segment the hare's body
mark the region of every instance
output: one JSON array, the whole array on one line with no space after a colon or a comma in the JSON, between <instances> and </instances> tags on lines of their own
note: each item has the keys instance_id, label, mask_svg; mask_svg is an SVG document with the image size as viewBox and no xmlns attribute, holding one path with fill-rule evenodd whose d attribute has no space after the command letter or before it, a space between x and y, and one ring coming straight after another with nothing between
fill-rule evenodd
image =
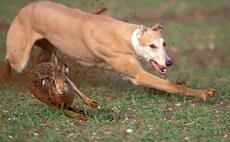
<instances>
[{"instance_id":1,"label":"hare's body","mask_svg":"<svg viewBox=\"0 0 230 142\"><path fill-rule=\"evenodd\" d=\"M53 108L61 108L66 109L70 108L73 102L74 96L75 95L73 91L69 85L65 82L67 85L67 91L63 94L59 94L55 93L53 89L52 89L55 84L54 80L52 78L53 74L60 74L60 70L59 70L52 65L52 63L41 63L31 70L28 75L28 85L30 93L32 94L41 101ZM44 79L46 80L44 84Z\"/></svg>"},{"instance_id":2,"label":"hare's body","mask_svg":"<svg viewBox=\"0 0 230 142\"><path fill-rule=\"evenodd\" d=\"M50 107L54 109L64 109L66 114L72 118L77 119L86 120L86 117L80 114L75 113L72 111L73 109L71 106L73 102L74 96L76 95L80 96L86 105L93 109L98 107L98 103L96 101L92 100L79 91L77 87L75 85L67 76L68 71L68 67L65 65L61 68L58 64L57 59L55 55L53 55L51 61L49 62L41 63L34 67L28 74L28 88L30 93L38 99L49 106Z\"/></svg>"}]
</instances>

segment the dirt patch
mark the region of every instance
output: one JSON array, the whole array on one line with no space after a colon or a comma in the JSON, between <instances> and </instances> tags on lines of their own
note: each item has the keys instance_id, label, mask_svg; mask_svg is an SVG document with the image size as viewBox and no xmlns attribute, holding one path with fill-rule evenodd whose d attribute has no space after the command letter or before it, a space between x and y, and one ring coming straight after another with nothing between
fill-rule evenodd
<instances>
[{"instance_id":1,"label":"dirt patch","mask_svg":"<svg viewBox=\"0 0 230 142\"><path fill-rule=\"evenodd\" d=\"M214 50L204 49L203 50L195 48L189 48L191 49L187 49L183 50L181 54L182 54L188 58L188 62L189 66L193 67L194 68L206 68L214 64L214 65L218 65L221 68L228 68L229 66L229 64L225 57L221 51L217 49Z\"/></svg>"},{"instance_id":2,"label":"dirt patch","mask_svg":"<svg viewBox=\"0 0 230 142\"><path fill-rule=\"evenodd\" d=\"M5 31L9 30L8 29L10 24L6 22L5 21L0 19L0 32Z\"/></svg>"},{"instance_id":3,"label":"dirt patch","mask_svg":"<svg viewBox=\"0 0 230 142\"><path fill-rule=\"evenodd\" d=\"M132 16L126 17L124 17L124 20L127 21L136 21L139 23L145 23L152 19L166 23L166 22L173 21L177 21L175 22L182 21L192 21L190 20L199 21L204 21L208 19L211 19L216 21L225 20L226 18L230 18L230 8L226 7L219 10L215 10L209 11L211 10L205 10L195 9L192 11L191 12L179 15L173 14L168 14L170 13L165 14L164 11L160 12L159 12L154 15L154 13L151 13L151 15L146 14L146 15L141 14L141 12L135 11L134 11Z\"/></svg>"},{"instance_id":4,"label":"dirt patch","mask_svg":"<svg viewBox=\"0 0 230 142\"><path fill-rule=\"evenodd\" d=\"M158 17L162 17L162 20L178 21L179 20L185 21L192 20L192 19L196 21L203 21L209 19L215 19L217 21L222 20L228 17L230 17L230 8L229 8L225 7L227 8L223 8L220 10L211 10L213 11L207 10L195 10L195 9L191 12L187 14L178 16L179 15L162 15Z\"/></svg>"},{"instance_id":5,"label":"dirt patch","mask_svg":"<svg viewBox=\"0 0 230 142\"><path fill-rule=\"evenodd\" d=\"M71 58L67 56L60 53L56 56L58 56L58 61L62 64L67 64L70 70L70 75L69 75L72 81L76 83L77 86L81 84L81 82L88 84L86 85L92 88L96 88L103 84L107 84L116 83L122 80L118 73L114 72L114 70L105 70L101 68L93 67L87 67L80 64L76 62ZM14 71L12 71L12 73L9 79L3 83L1 83L2 88L3 87L12 87L16 89L18 91L26 89L26 85L27 79L26 81L27 76L27 72L32 69L33 63L33 58L39 54L40 53L32 53L31 59L28 65L22 73L18 73ZM116 99L114 97L110 96L107 95L109 94L105 94L107 98L114 99ZM0 62L0 68L2 71L3 66L3 62L4 61ZM122 91L124 89L127 87L123 87ZM107 78L105 79L102 78Z\"/></svg>"}]
</instances>

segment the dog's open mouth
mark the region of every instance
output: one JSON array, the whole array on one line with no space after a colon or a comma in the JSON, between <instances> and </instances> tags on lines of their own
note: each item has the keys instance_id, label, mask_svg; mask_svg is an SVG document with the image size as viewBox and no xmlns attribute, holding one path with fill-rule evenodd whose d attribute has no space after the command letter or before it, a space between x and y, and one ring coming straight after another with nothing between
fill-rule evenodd
<instances>
[{"instance_id":1,"label":"dog's open mouth","mask_svg":"<svg viewBox=\"0 0 230 142\"><path fill-rule=\"evenodd\" d=\"M166 67L160 65L155 61L152 59L149 60L149 61L153 68L155 68L156 71L162 75L166 74L167 69L166 68Z\"/></svg>"}]
</instances>

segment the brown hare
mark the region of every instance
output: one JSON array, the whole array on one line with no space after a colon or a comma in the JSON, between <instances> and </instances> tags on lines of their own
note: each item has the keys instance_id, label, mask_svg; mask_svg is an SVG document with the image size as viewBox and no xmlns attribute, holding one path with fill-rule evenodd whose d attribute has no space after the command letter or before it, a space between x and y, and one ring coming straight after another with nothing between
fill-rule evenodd
<instances>
[{"instance_id":1,"label":"brown hare","mask_svg":"<svg viewBox=\"0 0 230 142\"><path fill-rule=\"evenodd\" d=\"M28 88L30 93L38 99L49 106L54 109L64 109L65 114L70 117L77 120L87 120L87 119L84 115L78 114L72 111L73 110L72 105L75 94L76 95L80 96L86 105L93 109L98 107L99 104L96 101L92 100L79 91L77 87L75 85L67 76L69 70L67 66L65 65L61 68L58 63L56 56L53 54L50 62L47 62L41 63L34 67L28 74Z\"/></svg>"}]
</instances>

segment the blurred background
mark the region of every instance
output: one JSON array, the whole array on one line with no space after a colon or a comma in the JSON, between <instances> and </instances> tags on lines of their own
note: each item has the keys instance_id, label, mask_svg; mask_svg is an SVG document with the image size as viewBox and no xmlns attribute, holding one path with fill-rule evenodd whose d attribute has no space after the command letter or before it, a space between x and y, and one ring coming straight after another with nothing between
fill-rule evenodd
<instances>
[{"instance_id":1,"label":"blurred background","mask_svg":"<svg viewBox=\"0 0 230 142\"><path fill-rule=\"evenodd\" d=\"M63 58L70 66L71 77L83 92L99 101L102 109L91 114L89 123L74 122L64 117L62 113L53 112L29 96L25 88L25 73L17 78L11 76L14 86L8 85L0 88L0 141L42 140L59 141L150 141L158 140L159 141L207 141L211 140L216 141L230 141L230 119L229 121L230 109L230 0L53 0L74 8L78 8L87 12L93 12L103 7L108 9L103 14L128 22L150 26L158 22L164 23L165 27L163 34L164 38L167 43L167 49L168 54L174 61L174 65L169 69L165 78L175 82L180 83L193 88L217 88L217 95L204 102L198 99L187 97L169 95L166 93L133 86L129 81L122 80L120 76L114 72L97 69L90 69L69 61L63 54L58 57ZM36 0L0 0L0 65L4 59L6 47L5 48L6 35L10 23L17 13L22 7ZM145 63L142 65L153 74L158 75ZM136 135L130 135L125 131L130 127ZM23 89L15 91L16 86L22 86Z\"/></svg>"}]
</instances>

